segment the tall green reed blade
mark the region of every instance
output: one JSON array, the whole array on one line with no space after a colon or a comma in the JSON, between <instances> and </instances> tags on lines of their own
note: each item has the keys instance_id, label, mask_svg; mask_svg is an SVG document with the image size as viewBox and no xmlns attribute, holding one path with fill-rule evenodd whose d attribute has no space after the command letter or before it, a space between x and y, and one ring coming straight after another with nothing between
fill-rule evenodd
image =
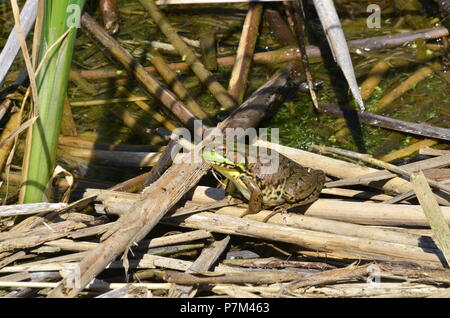
<instances>
[{"instance_id":1,"label":"tall green reed blade","mask_svg":"<svg viewBox=\"0 0 450 318\"><path fill-rule=\"evenodd\" d=\"M45 0L44 18L38 65L43 61L42 68L37 77L39 108L39 117L32 127L27 157L24 163L24 173L26 177L21 195L23 203L40 202L44 200L44 191L54 169L58 137L60 130L65 97L68 81L77 29L80 24L80 16L85 0ZM70 30L62 40L62 36L70 29ZM52 47L55 42L60 43Z\"/></svg>"}]
</instances>

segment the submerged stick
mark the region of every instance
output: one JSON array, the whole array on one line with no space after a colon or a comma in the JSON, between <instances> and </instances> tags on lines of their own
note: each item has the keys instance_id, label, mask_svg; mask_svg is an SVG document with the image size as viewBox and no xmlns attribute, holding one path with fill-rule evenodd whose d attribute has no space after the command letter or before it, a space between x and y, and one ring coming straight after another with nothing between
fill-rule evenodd
<instances>
[{"instance_id":1,"label":"submerged stick","mask_svg":"<svg viewBox=\"0 0 450 318\"><path fill-rule=\"evenodd\" d=\"M193 130L194 128L193 122L196 117L188 109L174 94L165 88L145 70L143 66L113 38L88 14L84 13L81 20L82 26L94 39L101 43L103 47L107 48L114 58L121 62L128 71L135 76L138 81L143 87L147 91L160 100L163 105L170 111L187 127Z\"/></svg>"},{"instance_id":2,"label":"submerged stick","mask_svg":"<svg viewBox=\"0 0 450 318\"><path fill-rule=\"evenodd\" d=\"M225 109L232 109L237 106L235 101L222 85L218 82L213 74L207 70L194 53L181 38L172 27L165 16L158 8L152 0L139 0L140 2L149 13L158 26L164 34L174 46L180 55L184 57L187 63L200 80L217 100Z\"/></svg>"},{"instance_id":3,"label":"submerged stick","mask_svg":"<svg viewBox=\"0 0 450 318\"><path fill-rule=\"evenodd\" d=\"M236 56L236 61L232 71L231 77L229 81L229 86L228 90L231 96L240 104L243 100L247 85L247 80L258 35L259 24L260 24L263 8L262 4L250 4L249 9L244 24Z\"/></svg>"},{"instance_id":4,"label":"submerged stick","mask_svg":"<svg viewBox=\"0 0 450 318\"><path fill-rule=\"evenodd\" d=\"M449 32L446 28L442 27L416 31L414 32L383 36L357 40L352 40L347 43L352 49L371 50L401 46L421 38L430 39L435 39L448 36ZM290 47L272 51L255 53L253 57L253 63L258 64L283 63L291 61L299 58L299 53L297 48ZM123 72L109 68L108 69L90 70L79 71L83 77L89 79L102 79L113 78L123 74ZM235 64L236 56L228 56L226 57L220 57L217 61L220 67L231 67ZM321 57L321 51L319 47L310 45L306 47L307 57ZM189 69L188 63L183 62L179 63L173 63L169 65L172 70L185 71ZM154 67L146 67L147 72L156 72Z\"/></svg>"},{"instance_id":5,"label":"submerged stick","mask_svg":"<svg viewBox=\"0 0 450 318\"><path fill-rule=\"evenodd\" d=\"M346 109L342 109L337 106L321 104L319 108L320 111L331 115L334 117L358 116L360 122L366 124L406 133L432 138L450 141L450 129L423 124L408 122L379 115L367 112L363 112Z\"/></svg>"}]
</instances>

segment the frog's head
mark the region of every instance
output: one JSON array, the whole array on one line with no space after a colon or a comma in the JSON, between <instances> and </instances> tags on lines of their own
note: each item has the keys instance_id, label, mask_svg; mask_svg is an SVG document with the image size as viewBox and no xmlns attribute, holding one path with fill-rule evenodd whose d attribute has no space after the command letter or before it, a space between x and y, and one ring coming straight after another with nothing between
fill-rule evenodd
<instances>
[{"instance_id":1,"label":"frog's head","mask_svg":"<svg viewBox=\"0 0 450 318\"><path fill-rule=\"evenodd\" d=\"M227 177L237 174L248 173L246 166L246 162L245 155L236 150L232 150L228 151L224 145L214 145L210 147L202 152L202 158L210 163L214 169L216 169Z\"/></svg>"}]
</instances>

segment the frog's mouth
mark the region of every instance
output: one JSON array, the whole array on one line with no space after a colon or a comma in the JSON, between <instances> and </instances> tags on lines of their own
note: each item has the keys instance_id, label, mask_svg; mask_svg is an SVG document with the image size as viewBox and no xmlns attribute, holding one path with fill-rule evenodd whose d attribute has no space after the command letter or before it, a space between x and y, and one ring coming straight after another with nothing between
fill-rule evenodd
<instances>
[{"instance_id":1,"label":"frog's mouth","mask_svg":"<svg viewBox=\"0 0 450 318\"><path fill-rule=\"evenodd\" d=\"M230 165L226 163L218 163L212 162L211 164L214 169L216 170L226 178L230 180L238 189L244 197L248 200L250 199L250 192L248 188L244 183L241 178L245 173L235 166Z\"/></svg>"}]
</instances>

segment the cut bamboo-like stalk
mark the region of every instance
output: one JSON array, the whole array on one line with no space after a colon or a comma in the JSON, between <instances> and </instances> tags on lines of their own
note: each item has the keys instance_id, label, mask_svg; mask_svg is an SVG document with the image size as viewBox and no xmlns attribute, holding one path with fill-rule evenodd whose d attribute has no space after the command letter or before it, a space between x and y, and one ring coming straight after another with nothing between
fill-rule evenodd
<instances>
[{"instance_id":1,"label":"cut bamboo-like stalk","mask_svg":"<svg viewBox=\"0 0 450 318\"><path fill-rule=\"evenodd\" d=\"M229 83L229 87L228 90L230 94L237 102L239 105L243 100L247 85L247 80L256 43L263 8L262 4L250 4L249 9L244 24L236 56L236 61L234 65Z\"/></svg>"},{"instance_id":2,"label":"cut bamboo-like stalk","mask_svg":"<svg viewBox=\"0 0 450 318\"><path fill-rule=\"evenodd\" d=\"M426 178L422 172L412 174L412 183L424 213L428 219L433 235L438 243L447 261L447 264L450 265L450 231L449 226L445 219L439 206L434 197Z\"/></svg>"}]
</instances>

